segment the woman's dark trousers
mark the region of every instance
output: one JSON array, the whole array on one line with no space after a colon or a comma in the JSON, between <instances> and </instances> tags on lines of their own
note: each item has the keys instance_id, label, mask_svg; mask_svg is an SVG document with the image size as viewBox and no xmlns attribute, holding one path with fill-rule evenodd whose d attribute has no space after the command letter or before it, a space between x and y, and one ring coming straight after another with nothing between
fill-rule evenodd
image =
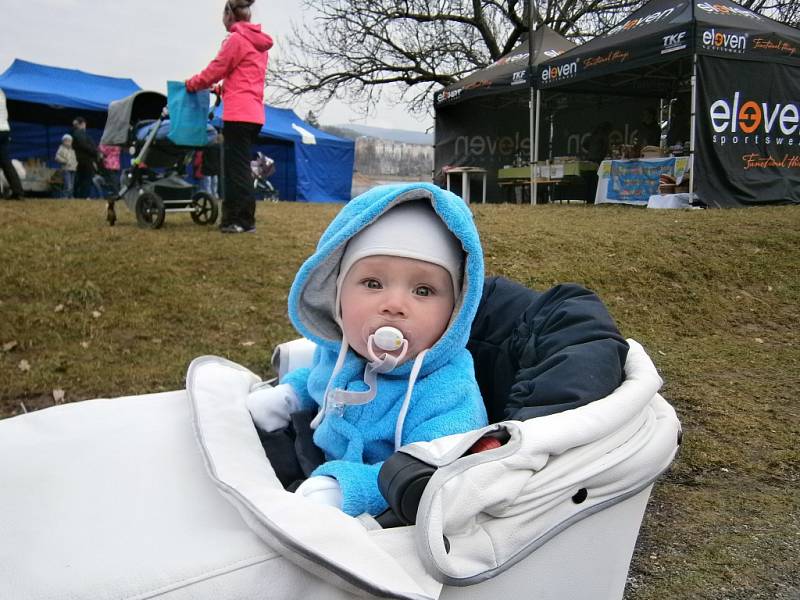
<instances>
[{"instance_id":1,"label":"woman's dark trousers","mask_svg":"<svg viewBox=\"0 0 800 600\"><path fill-rule=\"evenodd\" d=\"M252 177L250 168L251 154L251 148L262 126L254 123L225 121L223 126L224 146L224 199L222 205L222 212L221 227L232 225L238 225L246 229L255 228L255 200Z\"/></svg>"}]
</instances>

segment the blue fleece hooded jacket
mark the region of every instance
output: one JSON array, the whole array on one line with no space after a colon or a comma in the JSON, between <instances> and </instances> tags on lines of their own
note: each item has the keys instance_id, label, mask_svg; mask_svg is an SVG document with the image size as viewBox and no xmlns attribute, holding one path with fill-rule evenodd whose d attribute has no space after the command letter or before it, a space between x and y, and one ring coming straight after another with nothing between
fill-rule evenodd
<instances>
[{"instance_id":1,"label":"blue fleece hooded jacket","mask_svg":"<svg viewBox=\"0 0 800 600\"><path fill-rule=\"evenodd\" d=\"M416 183L376 187L349 202L334 219L320 238L315 252L300 268L289 294L289 316L300 333L317 344L312 366L288 373L281 382L290 384L299 397L302 409L324 409L326 389L365 391L364 375L366 360L350 349L347 353L342 367L331 381L342 342L342 332L335 318L336 285L341 259L349 240L391 208L404 202L421 200L429 202L436 213L461 243L465 255L461 291L457 297L450 324L442 336L425 355L411 395L401 432L401 444L433 439L478 428L487 424L487 417L475 376L472 358L466 347L472 322L480 301L483 282L483 258L479 237L470 211L461 198L432 184ZM344 512L354 516L363 513L378 514L388 507L378 488L378 474L382 464L395 450L395 430L406 395L413 361L409 360L388 373L378 375L377 396L367 404L346 406L343 413L328 410L314 433L314 442L324 453L326 461L311 474L335 477L342 490Z\"/></svg>"}]
</instances>

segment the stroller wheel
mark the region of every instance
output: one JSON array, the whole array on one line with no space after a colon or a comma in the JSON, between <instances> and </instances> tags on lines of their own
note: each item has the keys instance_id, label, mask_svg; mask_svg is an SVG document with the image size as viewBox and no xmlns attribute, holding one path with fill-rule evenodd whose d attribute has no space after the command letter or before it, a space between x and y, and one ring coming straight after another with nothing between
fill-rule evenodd
<instances>
[{"instance_id":1,"label":"stroller wheel","mask_svg":"<svg viewBox=\"0 0 800 600\"><path fill-rule=\"evenodd\" d=\"M212 225L217 221L218 213L218 206L216 200L209 194L205 192L198 192L192 198L192 205L193 211L191 215L192 220L197 224L202 225Z\"/></svg>"},{"instance_id":2,"label":"stroller wheel","mask_svg":"<svg viewBox=\"0 0 800 600\"><path fill-rule=\"evenodd\" d=\"M159 229L163 224L165 215L165 209L162 199L156 194L149 192L144 192L138 197L135 208L138 225L145 228Z\"/></svg>"}]
</instances>

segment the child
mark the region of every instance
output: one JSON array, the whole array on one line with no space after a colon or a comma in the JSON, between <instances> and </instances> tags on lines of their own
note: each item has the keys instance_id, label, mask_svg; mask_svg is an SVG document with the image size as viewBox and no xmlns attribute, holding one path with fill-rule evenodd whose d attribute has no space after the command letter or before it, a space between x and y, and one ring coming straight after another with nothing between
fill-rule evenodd
<instances>
[{"instance_id":1,"label":"child","mask_svg":"<svg viewBox=\"0 0 800 600\"><path fill-rule=\"evenodd\" d=\"M121 148L117 146L101 144L97 147L102 156L101 167L102 165L102 175L105 183L104 187L108 187L115 195L119 192L120 186L121 158Z\"/></svg>"},{"instance_id":2,"label":"child","mask_svg":"<svg viewBox=\"0 0 800 600\"><path fill-rule=\"evenodd\" d=\"M248 407L259 430L274 431L286 426L293 412L316 408L313 441L324 453L324 461L296 491L315 501L336 506L351 515L378 514L388 506L379 491L377 481L381 463L401 445L467 431L486 425L487 418L466 344L482 292L483 260L479 238L469 209L460 198L433 185L424 183L376 187L347 204L322 235L315 253L301 266L289 294L289 316L300 333L318 344L311 367L289 372L278 387L255 389L248 398Z\"/></svg>"},{"instance_id":3,"label":"child","mask_svg":"<svg viewBox=\"0 0 800 600\"><path fill-rule=\"evenodd\" d=\"M61 198L73 198L73 192L75 173L77 169L77 159L75 151L72 147L72 143L73 137L69 134L62 135L62 142L57 151L55 157L55 161L61 165L63 184Z\"/></svg>"}]
</instances>

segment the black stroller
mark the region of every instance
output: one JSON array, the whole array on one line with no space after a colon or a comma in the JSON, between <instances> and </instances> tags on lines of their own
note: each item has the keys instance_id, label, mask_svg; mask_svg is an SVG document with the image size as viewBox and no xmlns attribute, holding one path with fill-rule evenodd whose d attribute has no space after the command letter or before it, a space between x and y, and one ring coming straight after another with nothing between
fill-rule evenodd
<instances>
[{"instance_id":1,"label":"black stroller","mask_svg":"<svg viewBox=\"0 0 800 600\"><path fill-rule=\"evenodd\" d=\"M186 181L183 176L196 148L176 145L168 139L170 124L166 111L167 99L163 94L147 91L139 91L125 98L112 102L109 106L108 118L100 143L129 147L132 155L132 166L123 172L121 190L108 199L107 222L112 226L116 223L115 201L124 200L129 209L135 213L139 226L155 229L162 227L167 212L188 212L195 223L209 226L216 222L219 211L218 203L212 196ZM209 124L207 128L208 144L216 137L216 130Z\"/></svg>"}]
</instances>

